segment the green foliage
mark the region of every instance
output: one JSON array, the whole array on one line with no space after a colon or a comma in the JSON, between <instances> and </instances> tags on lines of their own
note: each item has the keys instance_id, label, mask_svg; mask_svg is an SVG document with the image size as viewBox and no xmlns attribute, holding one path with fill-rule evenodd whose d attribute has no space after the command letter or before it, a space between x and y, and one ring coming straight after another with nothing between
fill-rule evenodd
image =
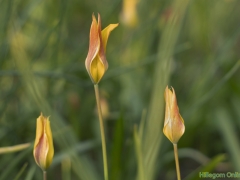
<instances>
[{"instance_id":1,"label":"green foliage","mask_svg":"<svg viewBox=\"0 0 240 180\"><path fill-rule=\"evenodd\" d=\"M204 166L197 169L188 175L184 180L195 180L199 179L199 171L200 173L205 172L212 172L216 166L226 159L226 156L223 154L221 154L215 157L213 157L213 159L205 165Z\"/></svg>"},{"instance_id":2,"label":"green foliage","mask_svg":"<svg viewBox=\"0 0 240 180\"><path fill-rule=\"evenodd\" d=\"M107 57L109 68L99 85L105 123L110 180L125 180L142 179L139 169L143 169L146 180L176 179L175 166L171 144L162 134L164 115L164 101L163 92L166 85L173 86L176 92L180 112L185 122L186 131L178 143L180 166L183 178L203 167L210 167L209 172L231 172L240 171L239 157L240 99L239 67L240 57L240 0L171 0L137 1L137 23L130 27L125 21L122 6L123 2L119 0L87 1L72 0L68 1L12 0L0 0L0 147L34 142L36 119L42 111L46 116L50 116L55 148L54 160L48 171L48 179L97 180L103 179L103 171L100 132L93 86L85 68L85 59L87 55L89 32L93 13L101 13L103 28L112 23L120 23L118 28L112 32L107 47ZM0 154L0 180L18 179L42 180L42 173L33 160L32 146L22 151L5 154Z\"/></svg>"}]
</instances>

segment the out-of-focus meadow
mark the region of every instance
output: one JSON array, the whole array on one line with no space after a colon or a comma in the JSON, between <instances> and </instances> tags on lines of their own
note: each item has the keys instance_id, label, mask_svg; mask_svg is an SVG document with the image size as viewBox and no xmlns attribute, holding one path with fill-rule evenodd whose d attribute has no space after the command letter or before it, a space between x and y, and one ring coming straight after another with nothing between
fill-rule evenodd
<instances>
[{"instance_id":1,"label":"out-of-focus meadow","mask_svg":"<svg viewBox=\"0 0 240 180\"><path fill-rule=\"evenodd\" d=\"M100 1L88 0L81 1L73 0L21 0L0 0L0 146L4 147L27 143L31 143L30 147L19 152L0 154L0 180L42 180L42 173L35 163L32 154L33 142L35 137L36 119L42 113L50 117L55 149L54 161L48 170L48 178L54 180L103 180L101 140L93 86L85 67L85 59L87 55L89 43L89 31L92 20L92 13L101 14L103 28L112 23L121 23L111 34L108 42L106 55L110 67L99 85L105 126L110 180L171 180L176 179L175 165L172 145L162 133L164 118L164 90L166 85L173 86L176 92L180 112L185 122L186 131L178 144L182 178L186 180L199 179L199 172L223 173L228 172L240 172L240 59L240 0L125 0L104 0Z\"/></svg>"}]
</instances>

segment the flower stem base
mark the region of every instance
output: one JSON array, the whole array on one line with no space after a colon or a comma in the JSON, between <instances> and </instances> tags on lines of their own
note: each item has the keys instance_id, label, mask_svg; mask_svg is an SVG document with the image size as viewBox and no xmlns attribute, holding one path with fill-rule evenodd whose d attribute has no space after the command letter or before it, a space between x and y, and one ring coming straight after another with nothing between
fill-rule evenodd
<instances>
[{"instance_id":1,"label":"flower stem base","mask_svg":"<svg viewBox=\"0 0 240 180\"><path fill-rule=\"evenodd\" d=\"M104 125L102 115L101 107L100 102L100 98L99 93L98 84L94 84L94 86L96 98L98 112L100 127L102 143L102 151L103 157L104 173L104 179L107 180L108 180L108 171L107 158L106 145L104 129Z\"/></svg>"},{"instance_id":2,"label":"flower stem base","mask_svg":"<svg viewBox=\"0 0 240 180\"><path fill-rule=\"evenodd\" d=\"M173 144L174 148L174 153L176 166L177 178L179 180L181 180L180 170L178 157L178 153L177 144Z\"/></svg>"}]
</instances>

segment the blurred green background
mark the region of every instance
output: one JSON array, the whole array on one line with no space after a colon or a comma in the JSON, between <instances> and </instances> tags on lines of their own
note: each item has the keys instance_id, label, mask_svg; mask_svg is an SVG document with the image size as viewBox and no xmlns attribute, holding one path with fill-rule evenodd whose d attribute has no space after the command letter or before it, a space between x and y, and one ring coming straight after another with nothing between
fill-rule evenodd
<instances>
[{"instance_id":1,"label":"blurred green background","mask_svg":"<svg viewBox=\"0 0 240 180\"><path fill-rule=\"evenodd\" d=\"M172 145L162 133L164 118L164 100L163 93L166 85L173 86L177 95L180 112L185 122L186 131L178 144L182 178L186 180L199 179L199 172L223 173L228 172L240 172L240 70L240 0L104 0L100 1L88 0L20 0L0 0L0 146L3 147L26 143L34 143L36 119L42 111L45 116L50 116L55 148L54 160L48 171L48 179L57 180L103 180L103 171L100 132L93 86L85 68L85 60L88 51L89 31L92 19L92 13L101 14L103 28L112 23L120 23L110 36L106 54L109 65L109 69L99 85L105 125L110 180L176 180L175 165ZM42 180L42 172L33 161L32 146L20 152L0 154L0 180Z\"/></svg>"}]
</instances>

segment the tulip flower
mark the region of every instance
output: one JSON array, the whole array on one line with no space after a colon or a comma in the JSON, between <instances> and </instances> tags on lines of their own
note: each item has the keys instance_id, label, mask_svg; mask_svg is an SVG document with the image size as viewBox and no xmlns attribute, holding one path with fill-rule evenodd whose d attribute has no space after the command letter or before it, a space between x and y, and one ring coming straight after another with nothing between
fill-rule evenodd
<instances>
[{"instance_id":1,"label":"tulip flower","mask_svg":"<svg viewBox=\"0 0 240 180\"><path fill-rule=\"evenodd\" d=\"M98 84L108 68L108 63L106 59L106 49L107 41L111 31L116 28L119 24L111 24L108 26L103 30L101 30L101 18L99 14L98 15L98 23L94 15L92 15L92 22L90 30L90 36L89 49L87 57L85 61L85 65L89 75L91 79L94 84Z\"/></svg>"},{"instance_id":2,"label":"tulip flower","mask_svg":"<svg viewBox=\"0 0 240 180\"><path fill-rule=\"evenodd\" d=\"M33 155L38 166L44 171L49 167L52 161L54 153L53 141L52 134L51 130L50 125L49 117L44 117L41 112L41 114L37 119L36 131L36 135L33 152Z\"/></svg>"},{"instance_id":3,"label":"tulip flower","mask_svg":"<svg viewBox=\"0 0 240 180\"><path fill-rule=\"evenodd\" d=\"M121 19L124 25L126 25L126 26L131 28L135 27L138 23L137 4L138 6L139 0L123 0L123 4L121 16Z\"/></svg>"},{"instance_id":4,"label":"tulip flower","mask_svg":"<svg viewBox=\"0 0 240 180\"><path fill-rule=\"evenodd\" d=\"M166 104L165 113L165 120L164 125L163 132L168 139L174 144L177 144L178 141L184 133L185 130L184 121L179 112L179 109L177 104L177 100L175 92L173 88L169 89L168 86L167 86L165 90L165 100Z\"/></svg>"}]
</instances>

